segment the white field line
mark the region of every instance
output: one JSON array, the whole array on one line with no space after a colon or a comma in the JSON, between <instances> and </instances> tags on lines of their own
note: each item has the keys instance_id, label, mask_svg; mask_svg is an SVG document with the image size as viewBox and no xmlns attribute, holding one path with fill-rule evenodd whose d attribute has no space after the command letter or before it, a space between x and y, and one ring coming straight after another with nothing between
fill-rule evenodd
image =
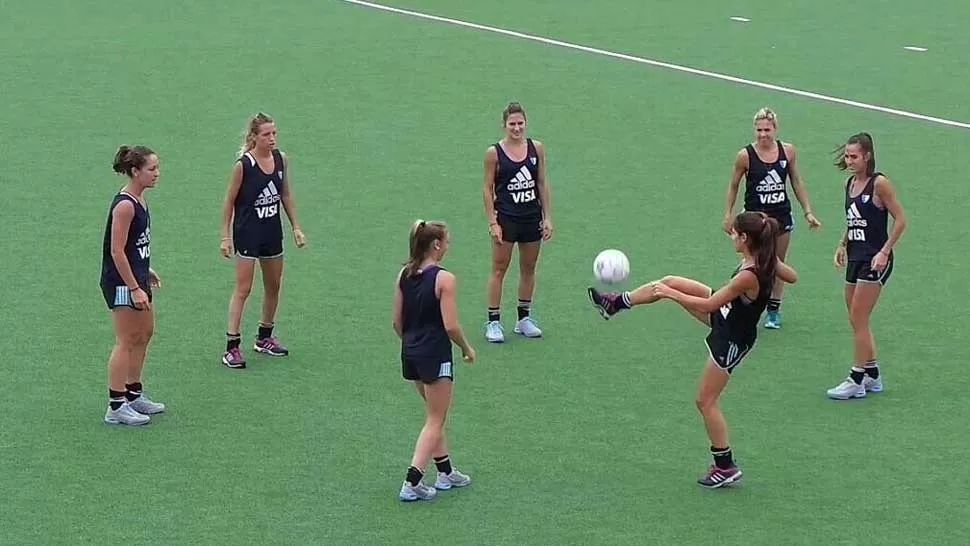
<instances>
[{"instance_id":1,"label":"white field line","mask_svg":"<svg viewBox=\"0 0 970 546\"><path fill-rule=\"evenodd\" d=\"M584 52L638 63L725 81L838 104L964 129L970 129L970 123L942 118L823 94L767 83L646 58L601 49L544 37L456 19L388 6L363 0L339 0L351 4L417 18L494 33Z\"/></svg>"}]
</instances>

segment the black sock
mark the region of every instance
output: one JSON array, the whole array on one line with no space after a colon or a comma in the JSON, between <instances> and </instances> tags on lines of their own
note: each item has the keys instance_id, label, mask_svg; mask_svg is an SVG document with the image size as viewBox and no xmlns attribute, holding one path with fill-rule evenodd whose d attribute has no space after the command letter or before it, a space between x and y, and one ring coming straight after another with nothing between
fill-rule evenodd
<instances>
[{"instance_id":1,"label":"black sock","mask_svg":"<svg viewBox=\"0 0 970 546\"><path fill-rule=\"evenodd\" d=\"M271 337L272 335L274 324L272 323L267 324L262 322L260 322L258 326L258 339L265 339Z\"/></svg>"},{"instance_id":2,"label":"black sock","mask_svg":"<svg viewBox=\"0 0 970 546\"><path fill-rule=\"evenodd\" d=\"M139 397L142 393L142 384L143 383L139 382L134 383L126 384L126 391L125 396L128 401L133 401Z\"/></svg>"},{"instance_id":3,"label":"black sock","mask_svg":"<svg viewBox=\"0 0 970 546\"><path fill-rule=\"evenodd\" d=\"M495 322L500 321L500 308L496 308L488 307L488 322Z\"/></svg>"},{"instance_id":4,"label":"black sock","mask_svg":"<svg viewBox=\"0 0 970 546\"><path fill-rule=\"evenodd\" d=\"M531 304L531 300L519 299L517 309L518 315L518 319L521 320L529 316L530 312Z\"/></svg>"},{"instance_id":5,"label":"black sock","mask_svg":"<svg viewBox=\"0 0 970 546\"><path fill-rule=\"evenodd\" d=\"M850 377L853 382L858 385L861 385L865 374L864 368L853 366L850 373Z\"/></svg>"},{"instance_id":6,"label":"black sock","mask_svg":"<svg viewBox=\"0 0 970 546\"><path fill-rule=\"evenodd\" d=\"M450 459L448 455L445 455L441 457L434 457L434 462L436 466L438 472L446 474L451 474L452 470Z\"/></svg>"},{"instance_id":7,"label":"black sock","mask_svg":"<svg viewBox=\"0 0 970 546\"><path fill-rule=\"evenodd\" d=\"M878 364L876 359L873 359L866 362L864 366L865 375L867 375L874 380L879 378L879 369Z\"/></svg>"},{"instance_id":8,"label":"black sock","mask_svg":"<svg viewBox=\"0 0 970 546\"><path fill-rule=\"evenodd\" d=\"M630 302L630 292L626 291L620 294L620 297L616 298L615 307L618 309L630 309L632 306Z\"/></svg>"},{"instance_id":9,"label":"black sock","mask_svg":"<svg viewBox=\"0 0 970 546\"><path fill-rule=\"evenodd\" d=\"M126 393L123 391L115 391L109 389L109 405L112 410L118 410L122 406L125 401L126 397Z\"/></svg>"},{"instance_id":10,"label":"black sock","mask_svg":"<svg viewBox=\"0 0 970 546\"><path fill-rule=\"evenodd\" d=\"M773 298L769 298L767 306L767 310L776 312L780 310L780 308L782 301L779 297L779 299Z\"/></svg>"},{"instance_id":11,"label":"black sock","mask_svg":"<svg viewBox=\"0 0 970 546\"><path fill-rule=\"evenodd\" d=\"M406 480L409 484L416 487L423 477L422 471L413 466L409 466L407 470Z\"/></svg>"},{"instance_id":12,"label":"black sock","mask_svg":"<svg viewBox=\"0 0 970 546\"><path fill-rule=\"evenodd\" d=\"M719 448L711 445L710 450L713 456L716 467L720 469L726 469L734 466L733 457L730 447Z\"/></svg>"},{"instance_id":13,"label":"black sock","mask_svg":"<svg viewBox=\"0 0 970 546\"><path fill-rule=\"evenodd\" d=\"M226 346L226 351L230 351L234 349L238 349L240 345L240 334L236 333L235 334L226 332L227 343Z\"/></svg>"}]
</instances>

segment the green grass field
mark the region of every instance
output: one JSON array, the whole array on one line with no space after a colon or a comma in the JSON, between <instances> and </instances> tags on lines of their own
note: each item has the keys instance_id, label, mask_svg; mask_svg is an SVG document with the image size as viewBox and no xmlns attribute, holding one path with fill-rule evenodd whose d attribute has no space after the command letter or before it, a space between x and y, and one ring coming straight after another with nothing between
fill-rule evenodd
<instances>
[{"instance_id":1,"label":"green grass field","mask_svg":"<svg viewBox=\"0 0 970 546\"><path fill-rule=\"evenodd\" d=\"M966 351L959 339L966 294L966 130L327 0L140 3L0 0L4 155L0 178L9 205L0 220L3 392L0 437L0 544L417 544L440 540L457 545L608 544L970 544L970 505L961 457L969 450ZM542 0L399 0L396 6L903 110L968 122L966 2L940 0L925 8L902 2L798 0L762 9L763 3ZM674 272L717 285L727 280L736 259L718 224L733 154L751 138L751 115L767 104L780 113L780 137L794 143L822 231L797 226L789 259L802 276L785 296L783 330L765 331L722 397L744 482L728 491L704 491L693 482L708 463L706 437L693 405L696 376L705 359L704 330L674 304L658 304L605 323L585 300L592 259L603 247L623 248L632 261L632 284ZM389 324L392 277L407 253L407 230L416 217L448 220L453 243L445 264L459 276L461 323L479 351L478 363L459 366L449 432L453 460L476 481L426 504L406 505L395 500L423 416L420 400L400 377L397 340ZM219 364L233 269L218 253L220 202L246 117L259 109L276 117L308 248L289 247L277 332L292 351L288 359L250 357L247 371L232 371ZM148 196L153 218L152 262L165 283L155 297L157 328L146 365L145 386L171 409L139 430L104 425L105 363L113 339L97 283L106 207L122 180L110 172L111 157L121 143L147 143L160 154L162 177ZM542 251L534 310L546 338L488 346L481 337L489 256L480 195L482 153L500 134L500 112L513 99L528 109L530 135L545 141L557 234ZM887 391L860 402L827 401L823 391L844 376L852 353L840 278L830 259L843 222L841 174L831 166L830 150L861 129L874 134L880 168L894 181L911 223L897 248L896 268L873 320ZM261 298L257 286L244 317L244 337L254 336ZM507 277L503 304L507 333L514 315L515 275Z\"/></svg>"}]
</instances>

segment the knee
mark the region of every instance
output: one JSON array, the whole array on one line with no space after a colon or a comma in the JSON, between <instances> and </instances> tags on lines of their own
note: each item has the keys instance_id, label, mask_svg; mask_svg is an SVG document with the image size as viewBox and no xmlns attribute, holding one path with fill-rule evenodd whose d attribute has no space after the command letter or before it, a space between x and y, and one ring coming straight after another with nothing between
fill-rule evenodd
<instances>
[{"instance_id":1,"label":"knee","mask_svg":"<svg viewBox=\"0 0 970 546\"><path fill-rule=\"evenodd\" d=\"M252 286L252 282L239 282L236 286L234 291L234 295L237 299L242 300L246 300L251 292Z\"/></svg>"},{"instance_id":2,"label":"knee","mask_svg":"<svg viewBox=\"0 0 970 546\"><path fill-rule=\"evenodd\" d=\"M536 260L526 261L522 260L524 261L520 261L519 268L521 274L527 276L531 276L535 274L537 264Z\"/></svg>"},{"instance_id":3,"label":"knee","mask_svg":"<svg viewBox=\"0 0 970 546\"><path fill-rule=\"evenodd\" d=\"M854 313L850 313L849 320L851 327L854 332L860 332L864 331L868 329L868 317L864 316Z\"/></svg>"},{"instance_id":4,"label":"knee","mask_svg":"<svg viewBox=\"0 0 970 546\"><path fill-rule=\"evenodd\" d=\"M492 260L492 268L491 272L492 276L500 279L504 277L509 265L509 261Z\"/></svg>"},{"instance_id":5,"label":"knee","mask_svg":"<svg viewBox=\"0 0 970 546\"><path fill-rule=\"evenodd\" d=\"M702 415L706 415L709 411L716 407L716 399L711 397L703 396L697 396L695 400L695 405L698 410Z\"/></svg>"}]
</instances>

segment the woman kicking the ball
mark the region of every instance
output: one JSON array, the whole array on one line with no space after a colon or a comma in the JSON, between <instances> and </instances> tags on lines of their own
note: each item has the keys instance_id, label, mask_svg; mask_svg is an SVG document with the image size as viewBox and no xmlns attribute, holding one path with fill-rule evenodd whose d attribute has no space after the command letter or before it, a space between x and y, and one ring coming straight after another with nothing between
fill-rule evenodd
<instances>
[{"instance_id":1,"label":"woman kicking the ball","mask_svg":"<svg viewBox=\"0 0 970 546\"><path fill-rule=\"evenodd\" d=\"M643 285L631 292L601 293L593 288L588 289L589 298L605 319L633 306L653 303L665 298L676 301L693 316L711 328L706 340L709 356L701 375L696 398L696 405L703 419L710 441L714 463L697 482L707 488L717 488L737 481L743 474L734 461L728 440L727 425L718 404L718 399L733 371L755 344L759 319L766 307L776 278L788 283L795 283L797 272L777 258L775 247L779 230L778 222L764 213L748 211L735 216L730 232L735 249L743 259L732 275L730 282L715 292L710 287L689 278L670 276Z\"/></svg>"}]
</instances>

